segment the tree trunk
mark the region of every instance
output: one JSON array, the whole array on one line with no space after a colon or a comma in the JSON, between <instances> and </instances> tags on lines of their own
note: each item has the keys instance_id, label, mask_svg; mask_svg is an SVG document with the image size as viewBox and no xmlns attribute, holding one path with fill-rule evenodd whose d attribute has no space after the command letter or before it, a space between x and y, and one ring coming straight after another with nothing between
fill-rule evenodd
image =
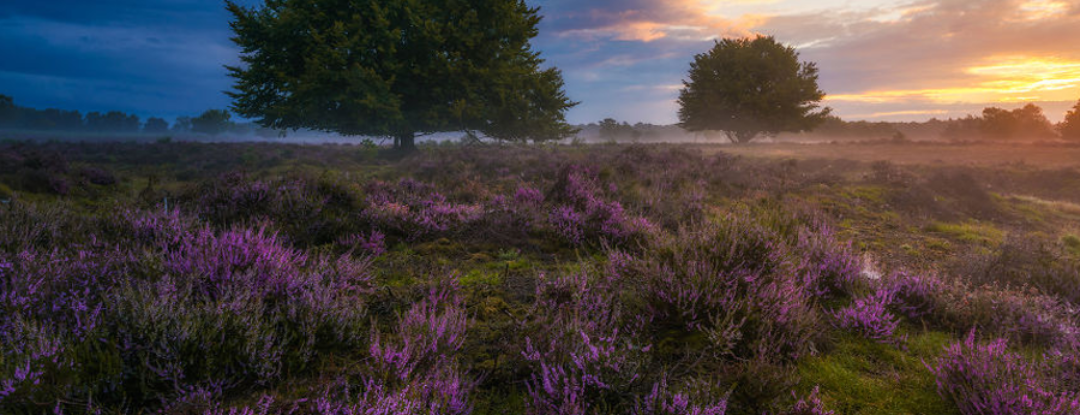
<instances>
[{"instance_id":1,"label":"tree trunk","mask_svg":"<svg viewBox=\"0 0 1080 415\"><path fill-rule=\"evenodd\" d=\"M413 132L399 133L395 138L395 148L404 152L411 152L417 150L415 143L415 133Z\"/></svg>"}]
</instances>

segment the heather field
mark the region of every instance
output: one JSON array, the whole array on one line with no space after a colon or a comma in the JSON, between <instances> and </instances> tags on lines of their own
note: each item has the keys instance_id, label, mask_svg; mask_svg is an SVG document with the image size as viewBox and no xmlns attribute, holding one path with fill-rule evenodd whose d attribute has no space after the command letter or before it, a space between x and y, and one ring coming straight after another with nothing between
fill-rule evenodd
<instances>
[{"instance_id":1,"label":"heather field","mask_svg":"<svg viewBox=\"0 0 1080 415\"><path fill-rule=\"evenodd\" d=\"M371 145L7 142L0 145L0 413L5 414L681 414L1077 414L1080 410L1080 164L1060 158L1076 148L1031 145L997 149L963 146L834 144L715 147L687 145L423 145L405 158Z\"/></svg>"}]
</instances>

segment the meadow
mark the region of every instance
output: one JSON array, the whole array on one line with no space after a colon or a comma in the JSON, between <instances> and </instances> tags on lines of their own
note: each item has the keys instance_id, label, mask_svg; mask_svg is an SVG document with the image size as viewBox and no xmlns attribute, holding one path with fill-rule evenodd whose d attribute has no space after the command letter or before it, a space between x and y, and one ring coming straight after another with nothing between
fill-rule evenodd
<instances>
[{"instance_id":1,"label":"meadow","mask_svg":"<svg viewBox=\"0 0 1080 415\"><path fill-rule=\"evenodd\" d=\"M40 143L8 141L0 145L0 414L517 414L1075 414L1080 412L1080 177L1076 147L1043 145L857 144L715 146L699 145L421 145L419 152L402 158L372 145L297 145L266 143Z\"/></svg>"}]
</instances>

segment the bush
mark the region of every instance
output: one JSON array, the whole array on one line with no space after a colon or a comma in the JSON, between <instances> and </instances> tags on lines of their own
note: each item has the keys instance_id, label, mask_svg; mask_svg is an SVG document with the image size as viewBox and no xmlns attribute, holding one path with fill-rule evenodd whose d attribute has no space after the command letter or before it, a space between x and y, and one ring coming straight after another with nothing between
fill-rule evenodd
<instances>
[{"instance_id":1,"label":"bush","mask_svg":"<svg viewBox=\"0 0 1080 415\"><path fill-rule=\"evenodd\" d=\"M1056 371L1049 361L1030 361L1015 353L1008 351L1006 339L998 339L986 344L979 343L973 330L965 340L949 346L942 357L928 367L936 376L939 393L944 397L954 402L965 415L1004 414L1073 414L1080 410L1080 395L1074 390L1063 389L1053 375Z\"/></svg>"}]
</instances>

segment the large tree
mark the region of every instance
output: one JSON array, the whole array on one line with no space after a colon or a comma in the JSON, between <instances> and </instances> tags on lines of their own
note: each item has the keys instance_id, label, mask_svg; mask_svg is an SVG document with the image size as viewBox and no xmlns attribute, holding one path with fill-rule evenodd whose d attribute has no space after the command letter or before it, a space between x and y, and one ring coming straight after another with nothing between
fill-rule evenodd
<instances>
[{"instance_id":1,"label":"large tree","mask_svg":"<svg viewBox=\"0 0 1080 415\"><path fill-rule=\"evenodd\" d=\"M777 42L773 37L758 36L754 38L725 39L717 42L709 52L696 55L678 100L681 107L679 111L680 125L688 131L723 131L732 142L746 143L761 135L774 135L785 131L798 132L812 129L825 120L831 110L818 105L825 95L818 87L818 69L813 62L801 62L795 49Z\"/></svg>"},{"instance_id":2,"label":"large tree","mask_svg":"<svg viewBox=\"0 0 1080 415\"><path fill-rule=\"evenodd\" d=\"M234 111L270 129L305 128L351 135L392 136L399 147L413 149L417 134L445 131L476 131L498 139L525 141L565 138L574 131L565 121L564 112L576 104L566 97L561 73L555 68L541 69L543 61L531 48L530 40L538 34L539 9L527 6L523 0L266 0L262 8L247 8L228 1L227 8L232 14L233 41L243 49L243 65L228 68L235 79Z\"/></svg>"},{"instance_id":3,"label":"large tree","mask_svg":"<svg viewBox=\"0 0 1080 415\"><path fill-rule=\"evenodd\" d=\"M1067 114L1063 122L1059 126L1059 130L1062 138L1072 140L1080 140L1080 100Z\"/></svg>"}]
</instances>

